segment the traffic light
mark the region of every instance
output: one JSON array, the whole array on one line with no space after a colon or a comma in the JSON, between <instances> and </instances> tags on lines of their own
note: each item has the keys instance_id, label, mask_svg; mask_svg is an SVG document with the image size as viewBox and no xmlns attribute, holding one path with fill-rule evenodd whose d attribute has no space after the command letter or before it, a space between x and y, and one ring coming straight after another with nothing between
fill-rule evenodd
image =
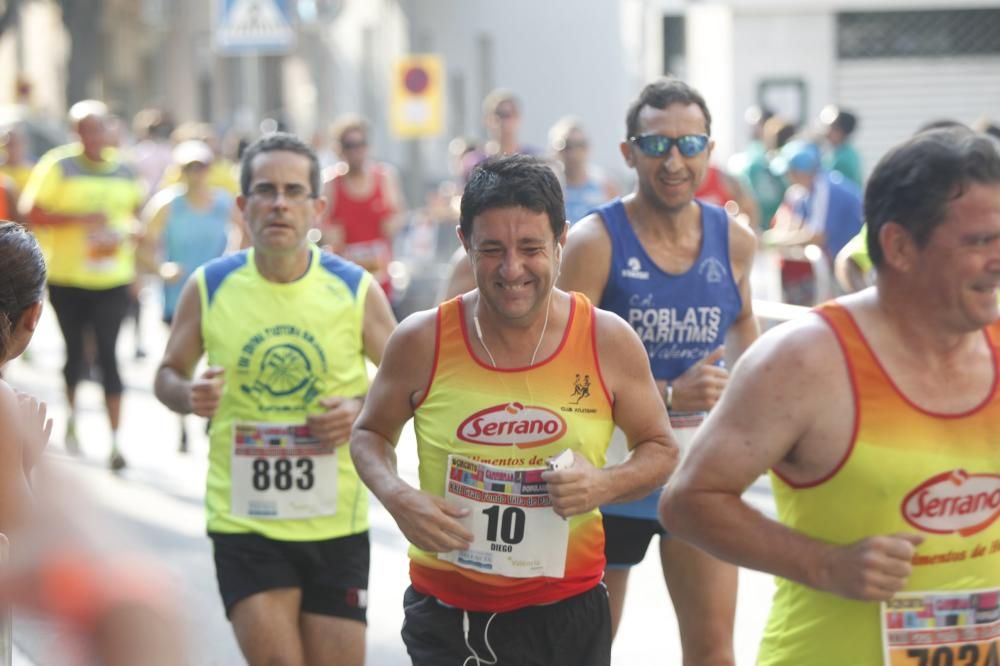
<instances>
[{"instance_id":1,"label":"traffic light","mask_svg":"<svg viewBox=\"0 0 1000 666\"><path fill-rule=\"evenodd\" d=\"M391 117L391 128L393 133L400 138L419 138L439 135L442 130L442 97L443 61L438 55L410 55L398 58L394 68L394 82L392 90Z\"/></svg>"}]
</instances>

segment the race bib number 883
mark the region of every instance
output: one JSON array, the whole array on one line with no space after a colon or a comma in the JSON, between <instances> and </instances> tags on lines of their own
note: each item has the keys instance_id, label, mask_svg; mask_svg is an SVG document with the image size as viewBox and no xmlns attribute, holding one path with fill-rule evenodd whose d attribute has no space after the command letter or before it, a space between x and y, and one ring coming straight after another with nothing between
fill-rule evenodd
<instances>
[{"instance_id":1,"label":"race bib number 883","mask_svg":"<svg viewBox=\"0 0 1000 666\"><path fill-rule=\"evenodd\" d=\"M235 516L270 519L294 519L334 515L336 508L337 459L333 447L322 447L305 424L257 423L236 423L234 427L231 467L231 513Z\"/></svg>"}]
</instances>

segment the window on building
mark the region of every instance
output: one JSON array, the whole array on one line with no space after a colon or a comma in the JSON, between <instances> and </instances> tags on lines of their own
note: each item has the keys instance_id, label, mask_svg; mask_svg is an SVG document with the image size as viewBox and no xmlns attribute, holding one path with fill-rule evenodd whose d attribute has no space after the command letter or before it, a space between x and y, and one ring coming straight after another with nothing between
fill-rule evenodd
<instances>
[{"instance_id":1,"label":"window on building","mask_svg":"<svg viewBox=\"0 0 1000 666\"><path fill-rule=\"evenodd\" d=\"M663 40L664 50L663 71L667 73L682 79L686 78L686 66L685 19L683 15L666 15L663 20Z\"/></svg>"},{"instance_id":2,"label":"window on building","mask_svg":"<svg viewBox=\"0 0 1000 666\"><path fill-rule=\"evenodd\" d=\"M837 34L838 54L841 59L942 56L987 55L1000 54L1000 9L984 9L863 12L845 12L837 14Z\"/></svg>"}]
</instances>

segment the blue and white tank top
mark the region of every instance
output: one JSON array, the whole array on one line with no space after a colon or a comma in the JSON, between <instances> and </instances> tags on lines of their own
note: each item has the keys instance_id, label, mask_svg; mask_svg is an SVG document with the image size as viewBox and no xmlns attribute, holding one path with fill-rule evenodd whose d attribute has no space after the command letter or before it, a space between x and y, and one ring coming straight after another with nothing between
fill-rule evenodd
<instances>
[{"instance_id":1,"label":"blue and white tank top","mask_svg":"<svg viewBox=\"0 0 1000 666\"><path fill-rule=\"evenodd\" d=\"M643 248L628 219L623 203L618 198L597 209L611 237L612 259L608 280L598 307L617 314L628 322L638 334L646 349L654 377L659 380L672 381L723 343L727 332L742 309L742 300L732 272L729 250L729 219L724 209L701 201L702 243L698 257L687 271L681 274L668 273L656 265ZM658 491L645 498L631 503L602 506L602 512L613 515L655 519ZM671 421L675 428L691 423L699 423L704 415L671 413Z\"/></svg>"}]
</instances>

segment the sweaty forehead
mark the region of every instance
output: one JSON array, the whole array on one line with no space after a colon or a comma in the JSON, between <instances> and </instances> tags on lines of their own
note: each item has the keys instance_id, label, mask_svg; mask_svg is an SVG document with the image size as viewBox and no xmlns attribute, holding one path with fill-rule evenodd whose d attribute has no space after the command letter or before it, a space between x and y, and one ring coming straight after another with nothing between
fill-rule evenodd
<instances>
[{"instance_id":1,"label":"sweaty forehead","mask_svg":"<svg viewBox=\"0 0 1000 666\"><path fill-rule=\"evenodd\" d=\"M707 133L706 121L703 112L697 104L674 103L660 109L647 105L642 107L638 116L638 134L648 133L663 134L673 136L688 134L703 134Z\"/></svg>"},{"instance_id":2,"label":"sweaty forehead","mask_svg":"<svg viewBox=\"0 0 1000 666\"><path fill-rule=\"evenodd\" d=\"M513 244L552 241L553 235L548 217L545 212L536 212L520 206L489 209L480 213L474 218L472 228L472 238L475 244L490 243Z\"/></svg>"},{"instance_id":3,"label":"sweaty forehead","mask_svg":"<svg viewBox=\"0 0 1000 666\"><path fill-rule=\"evenodd\" d=\"M310 161L306 156L286 151L266 151L254 157L251 170L251 181L256 182L265 181L277 183L300 183L308 186L309 181Z\"/></svg>"}]
</instances>

